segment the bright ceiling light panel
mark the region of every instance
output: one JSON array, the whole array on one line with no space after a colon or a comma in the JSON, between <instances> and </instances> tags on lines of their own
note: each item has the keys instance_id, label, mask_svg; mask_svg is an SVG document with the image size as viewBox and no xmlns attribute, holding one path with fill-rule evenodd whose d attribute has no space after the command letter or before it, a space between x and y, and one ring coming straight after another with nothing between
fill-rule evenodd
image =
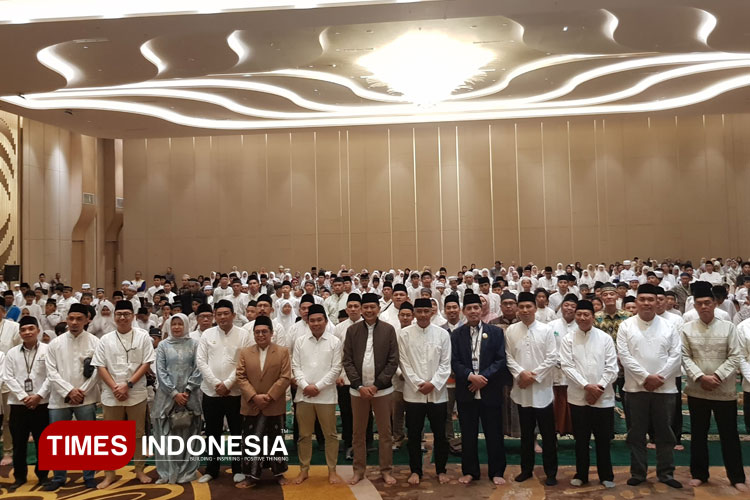
<instances>
[{"instance_id":1,"label":"bright ceiling light panel","mask_svg":"<svg viewBox=\"0 0 750 500\"><path fill-rule=\"evenodd\" d=\"M486 75L482 68L494 59L494 53L471 43L463 42L433 31L415 31L404 34L390 43L359 59L357 63L373 74L367 77L372 85L386 85L390 92L401 94L409 101L422 106L430 106L445 100L456 90L469 87L475 81Z\"/></svg>"}]
</instances>

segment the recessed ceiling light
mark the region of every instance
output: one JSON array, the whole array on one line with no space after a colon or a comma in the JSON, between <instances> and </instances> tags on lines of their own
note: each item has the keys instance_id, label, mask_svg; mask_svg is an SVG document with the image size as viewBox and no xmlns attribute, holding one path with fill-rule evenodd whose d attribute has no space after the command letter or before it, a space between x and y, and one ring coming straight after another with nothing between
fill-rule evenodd
<instances>
[{"instance_id":1,"label":"recessed ceiling light","mask_svg":"<svg viewBox=\"0 0 750 500\"><path fill-rule=\"evenodd\" d=\"M391 92L399 93L412 102L422 105L431 105L447 99L453 92L485 74L482 68L494 58L493 52L470 43L460 41L438 32L428 31L413 31L403 35L392 42L361 58L356 62L372 73L368 79L387 86Z\"/></svg>"},{"instance_id":2,"label":"recessed ceiling light","mask_svg":"<svg viewBox=\"0 0 750 500\"><path fill-rule=\"evenodd\" d=\"M568 26L564 26L562 31L565 32L569 31L568 30Z\"/></svg>"}]
</instances>

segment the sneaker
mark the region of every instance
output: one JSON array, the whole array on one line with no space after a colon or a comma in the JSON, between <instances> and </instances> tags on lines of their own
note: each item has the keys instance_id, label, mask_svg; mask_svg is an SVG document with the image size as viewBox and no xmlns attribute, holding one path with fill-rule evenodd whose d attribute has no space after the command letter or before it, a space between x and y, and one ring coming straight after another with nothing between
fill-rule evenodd
<instances>
[{"instance_id":1,"label":"sneaker","mask_svg":"<svg viewBox=\"0 0 750 500\"><path fill-rule=\"evenodd\" d=\"M630 486L637 486L646 481L644 480L646 479L641 479L633 477L632 477L628 479L626 484Z\"/></svg>"},{"instance_id":2,"label":"sneaker","mask_svg":"<svg viewBox=\"0 0 750 500\"><path fill-rule=\"evenodd\" d=\"M578 487L582 486L584 484L582 480L577 478L575 478L570 481L570 485Z\"/></svg>"},{"instance_id":3,"label":"sneaker","mask_svg":"<svg viewBox=\"0 0 750 500\"><path fill-rule=\"evenodd\" d=\"M602 481L601 484L606 488L611 489L609 488L613 488L616 486L614 482L612 481Z\"/></svg>"},{"instance_id":4,"label":"sneaker","mask_svg":"<svg viewBox=\"0 0 750 500\"><path fill-rule=\"evenodd\" d=\"M352 449L351 447L346 450L345 459L345 460L350 461L354 460L353 459L353 447Z\"/></svg>"},{"instance_id":5,"label":"sneaker","mask_svg":"<svg viewBox=\"0 0 750 500\"><path fill-rule=\"evenodd\" d=\"M246 477L244 474L238 473L240 474L234 474L233 477L233 481L234 483L238 483L243 481L247 478Z\"/></svg>"},{"instance_id":6,"label":"sneaker","mask_svg":"<svg viewBox=\"0 0 750 500\"><path fill-rule=\"evenodd\" d=\"M556 478L554 477L547 477L547 478L545 481L545 485L550 486L554 486L558 484L558 482Z\"/></svg>"},{"instance_id":7,"label":"sneaker","mask_svg":"<svg viewBox=\"0 0 750 500\"><path fill-rule=\"evenodd\" d=\"M214 479L214 478L212 475L208 474L204 474L197 480L199 484L200 483L206 483Z\"/></svg>"}]
</instances>

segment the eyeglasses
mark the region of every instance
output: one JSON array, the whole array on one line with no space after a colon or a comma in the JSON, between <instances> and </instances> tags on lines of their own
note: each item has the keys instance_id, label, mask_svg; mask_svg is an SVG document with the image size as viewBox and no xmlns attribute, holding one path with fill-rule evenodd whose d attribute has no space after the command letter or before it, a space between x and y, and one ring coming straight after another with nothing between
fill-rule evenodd
<instances>
[{"instance_id":1,"label":"eyeglasses","mask_svg":"<svg viewBox=\"0 0 750 500\"><path fill-rule=\"evenodd\" d=\"M128 311L122 311L118 312L115 312L114 315L116 317L129 317L133 315L133 313Z\"/></svg>"}]
</instances>

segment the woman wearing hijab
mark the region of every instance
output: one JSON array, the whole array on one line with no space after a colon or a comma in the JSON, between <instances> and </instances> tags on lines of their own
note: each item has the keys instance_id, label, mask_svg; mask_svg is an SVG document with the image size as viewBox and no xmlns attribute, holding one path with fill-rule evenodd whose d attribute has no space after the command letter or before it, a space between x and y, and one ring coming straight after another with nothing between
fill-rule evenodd
<instances>
[{"instance_id":1,"label":"woman wearing hijab","mask_svg":"<svg viewBox=\"0 0 750 500\"><path fill-rule=\"evenodd\" d=\"M610 281L610 276L606 269L604 264L599 264L595 273L594 278L595 282L606 283Z\"/></svg>"},{"instance_id":2,"label":"woman wearing hijab","mask_svg":"<svg viewBox=\"0 0 750 500\"><path fill-rule=\"evenodd\" d=\"M99 338L108 333L115 330L117 328L114 320L113 312L115 307L109 300L104 300L99 303L99 312L96 317L92 320L87 329L88 332Z\"/></svg>"},{"instance_id":3,"label":"woman wearing hijab","mask_svg":"<svg viewBox=\"0 0 750 500\"><path fill-rule=\"evenodd\" d=\"M291 300L282 298L278 300L274 307L274 309L277 315L276 320L283 326L284 332L289 332L296 320L293 304Z\"/></svg>"},{"instance_id":4,"label":"woman wearing hijab","mask_svg":"<svg viewBox=\"0 0 750 500\"><path fill-rule=\"evenodd\" d=\"M595 281L591 275L590 271L587 269L582 270L582 275L579 280L579 285L584 285L584 284L588 286L590 290L593 290L595 283Z\"/></svg>"},{"instance_id":5,"label":"woman wearing hijab","mask_svg":"<svg viewBox=\"0 0 750 500\"><path fill-rule=\"evenodd\" d=\"M489 322L498 317L497 314L493 313L490 309L490 302L489 297L485 294L480 293L481 311L481 321L486 324L491 324Z\"/></svg>"},{"instance_id":6,"label":"woman wearing hijab","mask_svg":"<svg viewBox=\"0 0 750 500\"><path fill-rule=\"evenodd\" d=\"M566 270L564 268L562 263L557 263L555 272L555 276L560 276L566 274Z\"/></svg>"},{"instance_id":7,"label":"woman wearing hijab","mask_svg":"<svg viewBox=\"0 0 750 500\"><path fill-rule=\"evenodd\" d=\"M433 314L431 320L431 324L441 327L447 322L446 318L440 313L438 300L434 298L430 298L432 305L432 310Z\"/></svg>"},{"instance_id":8,"label":"woman wearing hijab","mask_svg":"<svg viewBox=\"0 0 750 500\"><path fill-rule=\"evenodd\" d=\"M200 388L202 377L196 362L197 340L190 338L187 330L188 319L183 313L178 313L169 318L169 337L157 345L155 366L157 385L153 406L152 423L153 434L157 439L168 436L179 436L185 443L189 437L200 434L202 425L201 394ZM191 482L196 479L199 461L192 460L186 451L180 456L161 456L157 449L155 460L159 478L155 484Z\"/></svg>"}]
</instances>

